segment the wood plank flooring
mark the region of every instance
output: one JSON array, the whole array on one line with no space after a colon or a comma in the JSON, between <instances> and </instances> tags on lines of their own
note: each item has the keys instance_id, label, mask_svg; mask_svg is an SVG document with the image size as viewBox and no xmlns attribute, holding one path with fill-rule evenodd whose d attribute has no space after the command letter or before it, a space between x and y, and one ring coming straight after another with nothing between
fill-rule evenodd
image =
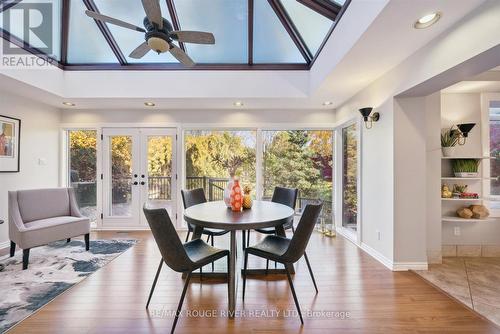
<instances>
[{"instance_id":1,"label":"wood plank flooring","mask_svg":"<svg viewBox=\"0 0 500 334\"><path fill-rule=\"evenodd\" d=\"M184 313L177 326L176 333L253 333L496 333L500 333L498 328L436 289L411 272L392 272L342 237L328 238L315 232L307 249L320 291L316 296L304 259L296 265L295 286L304 316L305 325L301 328L299 319L290 314L296 309L285 277L272 275L248 278L245 302L241 298L242 283L239 277L236 309L241 313L234 319L223 317L218 311L227 309L227 284L222 280L193 280L187 294L183 309L191 314ZM12 329L10 333L169 333L173 320L169 312L176 309L183 284L181 275L164 266L149 311L144 308L151 284L156 271L160 256L154 240L149 232L131 232L127 234L111 232L96 232L90 238L138 238L140 242L106 266L60 296ZM265 267L265 261L250 256L249 267ZM216 246L227 247L228 235L215 239ZM251 243L256 241L259 233L253 233ZM324 313L306 315L307 310ZM280 311L278 317L269 310Z\"/></svg>"}]
</instances>

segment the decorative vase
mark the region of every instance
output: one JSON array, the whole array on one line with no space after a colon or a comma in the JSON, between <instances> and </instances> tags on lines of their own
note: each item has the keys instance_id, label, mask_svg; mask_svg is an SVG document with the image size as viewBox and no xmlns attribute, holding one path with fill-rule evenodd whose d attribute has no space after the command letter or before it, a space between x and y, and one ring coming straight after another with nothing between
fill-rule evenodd
<instances>
[{"instance_id":1,"label":"decorative vase","mask_svg":"<svg viewBox=\"0 0 500 334\"><path fill-rule=\"evenodd\" d=\"M455 147L442 147L442 153L444 157L449 157L453 156L455 149Z\"/></svg>"},{"instance_id":2,"label":"decorative vase","mask_svg":"<svg viewBox=\"0 0 500 334\"><path fill-rule=\"evenodd\" d=\"M239 180L235 179L233 182L233 184L230 195L230 202L232 211L238 212L242 210L243 199L242 190L239 183Z\"/></svg>"},{"instance_id":3,"label":"decorative vase","mask_svg":"<svg viewBox=\"0 0 500 334\"><path fill-rule=\"evenodd\" d=\"M231 178L228 183L225 189L224 190L223 199L225 203L228 208L231 208L231 191L233 187L233 178Z\"/></svg>"}]
</instances>

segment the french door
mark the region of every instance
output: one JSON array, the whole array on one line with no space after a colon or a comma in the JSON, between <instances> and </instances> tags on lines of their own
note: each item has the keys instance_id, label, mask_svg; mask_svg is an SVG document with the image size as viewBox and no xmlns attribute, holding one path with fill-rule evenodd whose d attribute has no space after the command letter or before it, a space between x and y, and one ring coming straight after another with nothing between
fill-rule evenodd
<instances>
[{"instance_id":1,"label":"french door","mask_svg":"<svg viewBox=\"0 0 500 334\"><path fill-rule=\"evenodd\" d=\"M166 208L174 224L176 217L176 162L176 134L174 129L132 128L103 128L103 171L102 175L103 183L103 205L102 224L104 228L143 229L148 226L142 211L142 206L146 202L157 208Z\"/></svg>"}]
</instances>

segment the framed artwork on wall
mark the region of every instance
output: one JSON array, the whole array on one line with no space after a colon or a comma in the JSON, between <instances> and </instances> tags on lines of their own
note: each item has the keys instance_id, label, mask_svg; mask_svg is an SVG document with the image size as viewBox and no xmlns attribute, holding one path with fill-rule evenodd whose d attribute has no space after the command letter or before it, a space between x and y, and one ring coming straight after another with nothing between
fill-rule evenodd
<instances>
[{"instance_id":1,"label":"framed artwork on wall","mask_svg":"<svg viewBox=\"0 0 500 334\"><path fill-rule=\"evenodd\" d=\"M20 168L20 140L21 120L14 118L0 115L0 173L5 172L19 172Z\"/></svg>"}]
</instances>

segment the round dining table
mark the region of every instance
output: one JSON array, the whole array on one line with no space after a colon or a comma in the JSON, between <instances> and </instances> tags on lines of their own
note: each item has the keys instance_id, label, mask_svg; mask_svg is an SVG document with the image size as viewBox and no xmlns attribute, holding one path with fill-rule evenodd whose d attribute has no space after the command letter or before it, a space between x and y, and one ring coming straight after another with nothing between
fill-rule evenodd
<instances>
[{"instance_id":1,"label":"round dining table","mask_svg":"<svg viewBox=\"0 0 500 334\"><path fill-rule=\"evenodd\" d=\"M202 234L204 228L210 228L230 231L230 270L228 274L229 294L229 316L234 316L236 300L236 231L241 230L249 230L262 228L275 227L277 235L286 236L283 224L294 216L294 210L286 205L267 201L254 201L252 208L237 212L233 211L225 205L224 201L215 201L195 205L186 209L184 213L184 217L187 222L195 226L193 233L192 240L201 238Z\"/></svg>"}]
</instances>

